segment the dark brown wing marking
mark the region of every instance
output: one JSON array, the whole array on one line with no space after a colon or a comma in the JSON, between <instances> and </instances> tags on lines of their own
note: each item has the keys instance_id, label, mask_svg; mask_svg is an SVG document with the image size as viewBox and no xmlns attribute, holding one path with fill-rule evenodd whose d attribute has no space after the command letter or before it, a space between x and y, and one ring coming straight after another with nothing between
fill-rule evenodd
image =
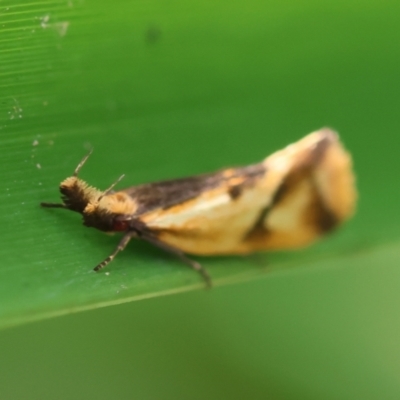
<instances>
[{"instance_id":1,"label":"dark brown wing marking","mask_svg":"<svg viewBox=\"0 0 400 400\"><path fill-rule=\"evenodd\" d=\"M238 184L240 185L235 185L230 187L228 191L228 193L232 200L235 200L240 197L243 191L243 185Z\"/></svg>"},{"instance_id":2,"label":"dark brown wing marking","mask_svg":"<svg viewBox=\"0 0 400 400\"><path fill-rule=\"evenodd\" d=\"M213 189L222 185L227 186L227 190L232 199L239 197L244 188L254 185L255 181L260 178L265 174L266 170L264 165L260 163L250 166L224 170L211 174L207 174L191 177L172 180L162 181L154 183L141 185L124 190L122 191L133 197L138 206L135 216L140 215L159 208L165 210L171 207L197 197L206 191Z\"/></svg>"},{"instance_id":3,"label":"dark brown wing marking","mask_svg":"<svg viewBox=\"0 0 400 400\"><path fill-rule=\"evenodd\" d=\"M307 215L306 213L305 220L307 221L308 225L313 226L318 230L320 234L324 234L329 232L335 228L339 223L339 218L335 215L333 211L328 208L325 203L314 182L314 197L307 210Z\"/></svg>"},{"instance_id":4,"label":"dark brown wing marking","mask_svg":"<svg viewBox=\"0 0 400 400\"><path fill-rule=\"evenodd\" d=\"M269 212L275 208L289 196L296 191L302 180L309 176L313 191L313 196L304 212L304 222L308 225L314 227L320 234L328 232L338 225L339 220L332 210L327 207L323 198L319 192L317 184L312 178L312 171L320 162L323 158L330 144L330 137L318 142L313 150L306 159L301 160L301 165L294 168L293 172L286 177L277 190L273 198L271 203L260 212L259 216L252 227L244 236L244 241L251 241L266 240L267 235L275 233L269 231L265 225L265 221Z\"/></svg>"}]
</instances>

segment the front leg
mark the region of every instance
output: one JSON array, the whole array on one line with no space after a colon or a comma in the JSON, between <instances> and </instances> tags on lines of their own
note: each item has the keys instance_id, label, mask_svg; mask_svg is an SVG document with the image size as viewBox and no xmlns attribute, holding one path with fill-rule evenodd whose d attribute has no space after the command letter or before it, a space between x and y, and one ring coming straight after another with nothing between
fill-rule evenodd
<instances>
[{"instance_id":1,"label":"front leg","mask_svg":"<svg viewBox=\"0 0 400 400\"><path fill-rule=\"evenodd\" d=\"M113 253L109 256L103 261L94 268L94 271L98 272L99 271L108 265L115 257L120 251L122 251L133 237L137 237L137 233L134 231L128 231L122 238Z\"/></svg>"}]
</instances>

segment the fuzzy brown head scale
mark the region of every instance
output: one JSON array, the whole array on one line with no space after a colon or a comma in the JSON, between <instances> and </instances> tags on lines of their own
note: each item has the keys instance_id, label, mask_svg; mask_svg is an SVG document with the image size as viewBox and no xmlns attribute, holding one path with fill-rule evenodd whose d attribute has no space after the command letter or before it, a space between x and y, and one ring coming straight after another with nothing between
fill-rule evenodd
<instances>
[{"instance_id":1,"label":"fuzzy brown head scale","mask_svg":"<svg viewBox=\"0 0 400 400\"><path fill-rule=\"evenodd\" d=\"M60 191L62 195L62 200L66 207L71 210L77 212L82 213L88 204L101 196L102 192L95 188L89 185L84 181L74 176L67 178L60 184Z\"/></svg>"}]
</instances>

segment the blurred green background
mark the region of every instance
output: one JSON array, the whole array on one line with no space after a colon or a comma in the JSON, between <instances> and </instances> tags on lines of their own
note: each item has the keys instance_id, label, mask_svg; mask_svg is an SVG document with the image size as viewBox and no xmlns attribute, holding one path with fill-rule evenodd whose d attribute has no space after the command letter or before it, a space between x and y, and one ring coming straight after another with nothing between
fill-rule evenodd
<instances>
[{"instance_id":1,"label":"blurred green background","mask_svg":"<svg viewBox=\"0 0 400 400\"><path fill-rule=\"evenodd\" d=\"M398 207L400 196L398 169L400 85L400 3L393 1L260 1L138 1L72 0L32 2L0 1L0 173L5 183L1 192L0 327L8 328L0 331L0 396L4 399L244 399L400 399L400 292ZM337 129L354 156L360 198L357 216L332 237L309 249L280 254L202 259L218 286L211 291L192 291L203 286L198 276L177 261L141 243L134 243L109 267L109 274L94 275L89 270L111 251L118 240L82 227L76 214L38 208L39 201L57 201L59 182L70 174L90 146L96 149L81 175L91 183L104 189L123 172L127 176L120 186L211 171L225 166L251 163L325 125ZM179 291L190 292L132 302L56 318L42 318Z\"/></svg>"}]
</instances>

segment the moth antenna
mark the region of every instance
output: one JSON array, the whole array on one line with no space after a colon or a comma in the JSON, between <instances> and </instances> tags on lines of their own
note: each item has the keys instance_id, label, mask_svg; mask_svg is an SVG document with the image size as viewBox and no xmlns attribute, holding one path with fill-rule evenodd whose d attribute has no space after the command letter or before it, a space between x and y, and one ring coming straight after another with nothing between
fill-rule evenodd
<instances>
[{"instance_id":1,"label":"moth antenna","mask_svg":"<svg viewBox=\"0 0 400 400\"><path fill-rule=\"evenodd\" d=\"M42 202L39 204L43 207L52 208L67 208L65 204L61 203L52 203Z\"/></svg>"},{"instance_id":2,"label":"moth antenna","mask_svg":"<svg viewBox=\"0 0 400 400\"><path fill-rule=\"evenodd\" d=\"M93 151L93 147L88 153L88 154L84 156L84 157L80 162L76 168L73 175L74 177L78 177L77 176L80 170L83 166L89 157L92 153Z\"/></svg>"},{"instance_id":3,"label":"moth antenna","mask_svg":"<svg viewBox=\"0 0 400 400\"><path fill-rule=\"evenodd\" d=\"M100 201L103 196L108 195L111 190L125 177L125 174L123 174L106 190L105 190L99 198L98 201Z\"/></svg>"}]
</instances>

